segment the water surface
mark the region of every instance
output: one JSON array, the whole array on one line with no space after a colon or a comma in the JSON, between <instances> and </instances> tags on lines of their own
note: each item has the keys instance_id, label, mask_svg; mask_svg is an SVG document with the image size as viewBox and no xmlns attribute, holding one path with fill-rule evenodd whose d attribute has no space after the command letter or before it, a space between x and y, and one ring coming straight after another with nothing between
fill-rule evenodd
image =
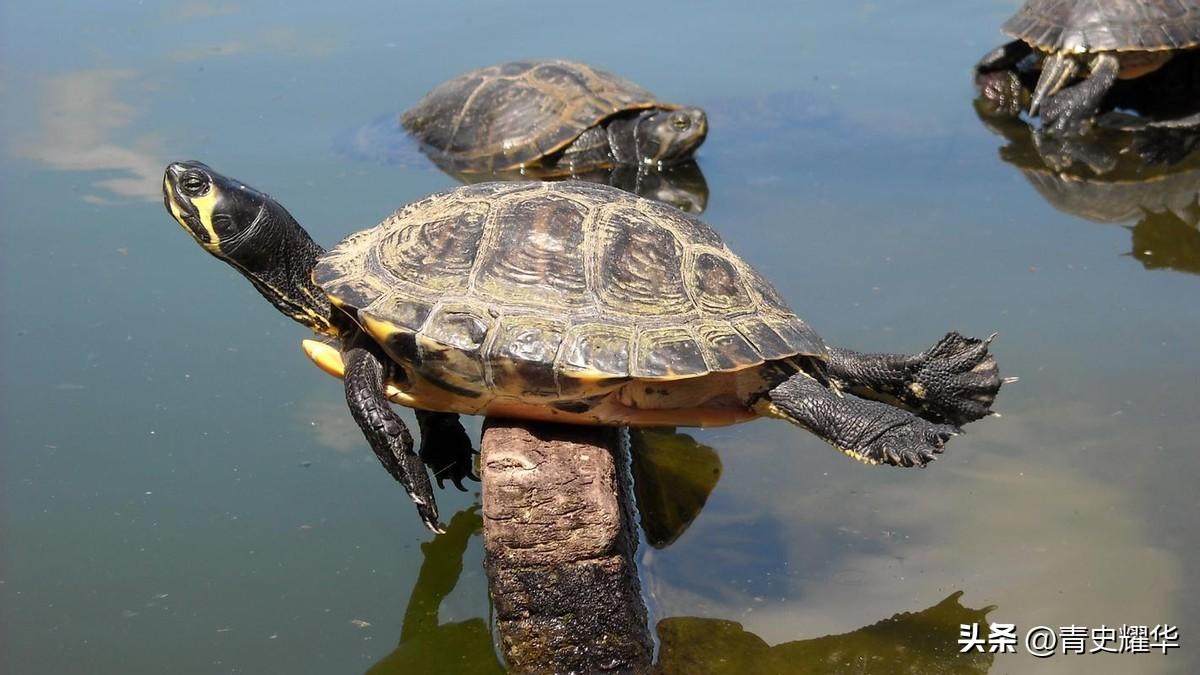
<instances>
[{"instance_id":1,"label":"water surface","mask_svg":"<svg viewBox=\"0 0 1200 675\"><path fill-rule=\"evenodd\" d=\"M729 620L774 646L853 632L901 612L921 612L951 597L993 620L1029 626L1177 624L1185 646L1167 655L999 656L995 672L1196 672L1200 588L1192 569L1199 549L1195 387L1200 378L1200 277L1182 265L1148 265L1131 251L1131 230L1058 211L997 150L1006 143L981 125L971 106L970 65L1001 39L997 28L1017 4L1009 1L898 3L359 3L349 10L328 2L39 3L17 0L0 8L0 308L0 439L0 665L16 673L115 673L420 672L397 645L414 602L431 602L418 572L429 555L463 564L453 590L437 596L437 624L458 626L440 655L459 643L464 660L441 668L495 669L494 655L478 646L489 615L479 538L463 528L460 551L422 551L429 539L404 496L368 451L345 409L340 386L311 366L298 349L304 330L271 310L245 281L198 249L165 214L159 195L162 166L171 159L198 158L279 198L322 244L375 223L397 206L455 182L425 165L363 161L337 147L348 131L405 108L440 81L476 66L518 58L554 56L588 61L629 77L669 99L708 106L713 129L698 158L711 192L704 217L832 343L879 351L919 351L951 328L975 335L1001 332L994 348L1003 374L1022 377L998 397L1003 417L974 424L929 471L871 468L854 463L798 429L774 421L689 433L719 454L721 478L695 522L667 548L642 547L643 578L653 617L678 631L690 620ZM477 495L441 492L445 518L474 505Z\"/></svg>"}]
</instances>

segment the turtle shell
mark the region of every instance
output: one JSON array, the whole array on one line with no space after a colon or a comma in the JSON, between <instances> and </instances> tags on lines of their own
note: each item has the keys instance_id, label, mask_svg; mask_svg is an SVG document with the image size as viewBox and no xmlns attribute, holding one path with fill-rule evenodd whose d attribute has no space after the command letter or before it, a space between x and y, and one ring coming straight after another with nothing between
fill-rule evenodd
<instances>
[{"instance_id":1,"label":"turtle shell","mask_svg":"<svg viewBox=\"0 0 1200 675\"><path fill-rule=\"evenodd\" d=\"M402 116L401 122L437 164L457 172L493 172L518 169L538 163L541 159L566 147L586 130L619 113L652 108L675 110L679 106L660 101L650 92L622 78L584 64L560 60L512 62L474 70L439 85Z\"/></svg>"},{"instance_id":2,"label":"turtle shell","mask_svg":"<svg viewBox=\"0 0 1200 675\"><path fill-rule=\"evenodd\" d=\"M828 355L823 340L787 307L771 284L725 246L719 236L704 223L671 207L605 185L570 181L554 183L496 182L464 186L402 207L378 226L350 236L326 254L315 267L314 278L335 304L353 315L396 362L457 396L478 396L481 392L526 401L585 397L607 383L641 380L672 380L740 370L801 354L823 359Z\"/></svg>"},{"instance_id":3,"label":"turtle shell","mask_svg":"<svg viewBox=\"0 0 1200 675\"><path fill-rule=\"evenodd\" d=\"M1029 0L1002 27L1003 31L1044 51L1094 52L1099 51L1155 51L1183 49L1200 45L1200 5L1193 0Z\"/></svg>"}]
</instances>

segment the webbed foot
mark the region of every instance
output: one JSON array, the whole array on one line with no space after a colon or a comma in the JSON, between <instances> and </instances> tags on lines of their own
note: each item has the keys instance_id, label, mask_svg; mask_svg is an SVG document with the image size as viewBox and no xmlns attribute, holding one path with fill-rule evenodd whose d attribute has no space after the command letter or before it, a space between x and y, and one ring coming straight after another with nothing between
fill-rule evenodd
<instances>
[{"instance_id":1,"label":"webbed foot","mask_svg":"<svg viewBox=\"0 0 1200 675\"><path fill-rule=\"evenodd\" d=\"M1024 86L1016 73L1006 70L980 73L975 76L975 83L978 95L977 108L982 114L994 117L1008 117L1017 118L1028 108L1030 96L1028 89Z\"/></svg>"},{"instance_id":2,"label":"webbed foot","mask_svg":"<svg viewBox=\"0 0 1200 675\"><path fill-rule=\"evenodd\" d=\"M902 420L898 420L896 426L891 427L855 451L846 450L846 453L870 464L885 464L903 467L923 467L936 459L936 455L944 452L944 445L949 439L960 432L959 428L948 425L932 423L918 417L911 417Z\"/></svg>"},{"instance_id":3,"label":"webbed foot","mask_svg":"<svg viewBox=\"0 0 1200 675\"><path fill-rule=\"evenodd\" d=\"M1087 132L1097 111L1096 107L1089 104L1087 93L1076 87L1069 87L1045 99L1040 110L1041 128L1045 133L1059 135L1081 135Z\"/></svg>"},{"instance_id":4,"label":"webbed foot","mask_svg":"<svg viewBox=\"0 0 1200 675\"><path fill-rule=\"evenodd\" d=\"M962 425L991 414L990 408L1004 380L1000 378L996 361L987 349L995 335L983 340L951 332L929 349L913 357L913 369L912 381L908 383L905 401L911 403L930 419L955 425Z\"/></svg>"},{"instance_id":5,"label":"webbed foot","mask_svg":"<svg viewBox=\"0 0 1200 675\"><path fill-rule=\"evenodd\" d=\"M1109 53L1095 57L1089 77L1082 82L1063 88L1052 94L1048 92L1038 107L1038 92L1035 92L1033 106L1035 114L1039 108L1042 130L1051 134L1081 134L1089 130L1105 96L1115 81L1120 68L1118 59ZM1042 89L1040 80L1038 90ZM1044 71L1043 78L1048 77Z\"/></svg>"},{"instance_id":6,"label":"webbed foot","mask_svg":"<svg viewBox=\"0 0 1200 675\"><path fill-rule=\"evenodd\" d=\"M445 488L444 481L449 480L461 491L468 491L461 481L465 479L480 480L474 469L474 458L477 454L471 440L456 414L431 412L418 410L416 414L421 433L420 457L432 473L440 490Z\"/></svg>"}]
</instances>

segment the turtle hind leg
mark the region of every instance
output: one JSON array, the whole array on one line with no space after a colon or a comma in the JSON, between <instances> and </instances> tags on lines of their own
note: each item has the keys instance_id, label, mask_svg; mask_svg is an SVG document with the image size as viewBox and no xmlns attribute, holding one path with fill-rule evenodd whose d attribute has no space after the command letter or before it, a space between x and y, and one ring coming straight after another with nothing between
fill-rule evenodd
<instances>
[{"instance_id":1,"label":"turtle hind leg","mask_svg":"<svg viewBox=\"0 0 1200 675\"><path fill-rule=\"evenodd\" d=\"M804 373L797 373L768 392L756 406L761 413L786 420L814 433L849 456L869 464L886 464L905 467L924 467L943 451L945 442L959 431L956 427L929 422L908 411L876 401L838 395Z\"/></svg>"},{"instance_id":2,"label":"turtle hind leg","mask_svg":"<svg viewBox=\"0 0 1200 675\"><path fill-rule=\"evenodd\" d=\"M415 413L421 433L420 457L433 474L439 488L444 488L444 481L449 480L461 491L468 491L462 484L463 479L480 480L474 469L474 457L477 453L457 414L416 410Z\"/></svg>"},{"instance_id":3,"label":"turtle hind leg","mask_svg":"<svg viewBox=\"0 0 1200 675\"><path fill-rule=\"evenodd\" d=\"M1047 94L1041 109L1040 117L1043 130L1049 133L1068 133L1080 131L1085 128L1087 122L1097 114L1105 96L1112 87L1120 70L1119 58L1112 54L1100 54L1093 61L1089 77L1083 81L1062 89L1056 93ZM1038 99L1035 92L1035 104Z\"/></svg>"},{"instance_id":4,"label":"turtle hind leg","mask_svg":"<svg viewBox=\"0 0 1200 675\"><path fill-rule=\"evenodd\" d=\"M412 438L405 424L389 405L384 388L384 366L382 360L367 348L356 346L345 350L342 357L345 364L344 384L347 402L353 417L380 461L388 471L404 488L416 506L419 516L426 527L437 534L443 531L438 524L438 511L431 485L422 460L413 450Z\"/></svg>"},{"instance_id":5,"label":"turtle hind leg","mask_svg":"<svg viewBox=\"0 0 1200 675\"><path fill-rule=\"evenodd\" d=\"M983 340L951 332L927 350L915 355L889 354L864 354L837 347L831 348L828 364L829 375L839 386L858 395L906 408L933 422L961 425L992 414L990 408L1004 380L1000 378L997 365L988 348L995 335Z\"/></svg>"}]
</instances>

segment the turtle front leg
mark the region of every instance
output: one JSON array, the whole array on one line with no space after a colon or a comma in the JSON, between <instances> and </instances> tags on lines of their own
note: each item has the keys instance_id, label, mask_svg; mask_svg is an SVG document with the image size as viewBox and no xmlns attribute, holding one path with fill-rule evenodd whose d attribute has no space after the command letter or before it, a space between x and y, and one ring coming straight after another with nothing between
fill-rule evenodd
<instances>
[{"instance_id":1,"label":"turtle front leg","mask_svg":"<svg viewBox=\"0 0 1200 675\"><path fill-rule=\"evenodd\" d=\"M433 473L439 488L444 488L444 480L449 479L460 491L467 491L461 480L468 478L478 482L480 479L474 470L474 456L476 452L470 439L457 414L416 410L415 414L421 433L420 457Z\"/></svg>"},{"instance_id":2,"label":"turtle front leg","mask_svg":"<svg viewBox=\"0 0 1200 675\"><path fill-rule=\"evenodd\" d=\"M1082 82L1066 87L1047 97L1041 108L1040 116L1043 130L1049 133L1064 133L1081 131L1098 112L1105 96L1116 81L1120 66L1118 58L1112 54L1099 54L1092 63L1090 76Z\"/></svg>"},{"instance_id":3,"label":"turtle front leg","mask_svg":"<svg viewBox=\"0 0 1200 675\"><path fill-rule=\"evenodd\" d=\"M913 355L889 354L865 354L837 347L831 348L828 362L829 376L841 387L857 395L905 407L934 422L962 425L991 414L990 408L1004 380L999 377L997 364L987 348L994 336L981 340L951 332L926 351Z\"/></svg>"},{"instance_id":4,"label":"turtle front leg","mask_svg":"<svg viewBox=\"0 0 1200 675\"><path fill-rule=\"evenodd\" d=\"M384 385L385 366L379 356L363 346L353 346L344 350L342 355L345 366L344 381L346 397L351 414L384 467L404 488L417 507L418 514L427 528L439 535L443 531L438 524L438 512L431 485L422 460L413 450L413 440L405 424L390 406L386 397Z\"/></svg>"},{"instance_id":5,"label":"turtle front leg","mask_svg":"<svg viewBox=\"0 0 1200 675\"><path fill-rule=\"evenodd\" d=\"M936 459L935 455L942 452L946 441L958 432L957 428L949 425L932 423L908 411L879 402L848 396L840 396L801 371L778 385L756 404L756 409L762 414L783 419L811 431L847 455L869 464L887 464L904 467L923 466Z\"/></svg>"}]
</instances>

